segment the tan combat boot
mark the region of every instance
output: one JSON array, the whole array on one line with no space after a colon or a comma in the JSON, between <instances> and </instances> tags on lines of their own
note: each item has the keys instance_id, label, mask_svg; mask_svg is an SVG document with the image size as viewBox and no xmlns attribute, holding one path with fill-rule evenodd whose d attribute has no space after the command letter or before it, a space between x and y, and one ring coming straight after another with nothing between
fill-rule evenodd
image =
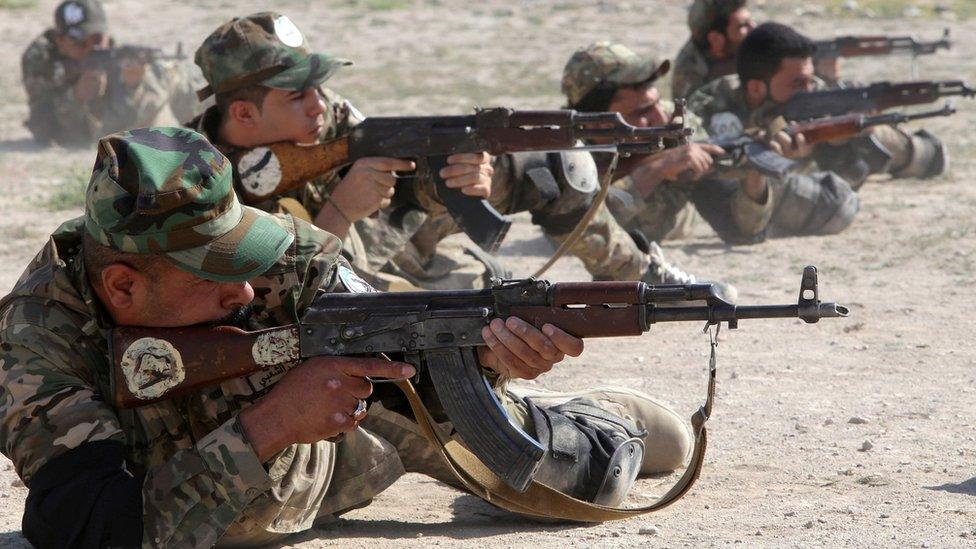
<instances>
[{"instance_id":1,"label":"tan combat boot","mask_svg":"<svg viewBox=\"0 0 976 549\"><path fill-rule=\"evenodd\" d=\"M539 389L509 385L507 391L522 399L529 398L536 404L542 406L555 406L576 398L587 398L595 401L608 411L633 422L648 433L642 438L645 448L640 474L645 475L672 471L683 466L693 446L693 441L687 421L670 408L642 392L624 388L608 387L572 392L556 392Z\"/></svg>"}]
</instances>

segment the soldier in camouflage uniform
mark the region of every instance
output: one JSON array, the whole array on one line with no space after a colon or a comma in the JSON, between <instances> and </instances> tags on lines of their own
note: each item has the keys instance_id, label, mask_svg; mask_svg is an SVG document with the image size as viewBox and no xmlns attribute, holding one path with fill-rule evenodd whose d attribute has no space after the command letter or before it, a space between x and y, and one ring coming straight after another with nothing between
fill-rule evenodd
<instances>
[{"instance_id":1,"label":"soldier in camouflage uniform","mask_svg":"<svg viewBox=\"0 0 976 549\"><path fill-rule=\"evenodd\" d=\"M269 214L241 205L233 192L230 162L198 133L178 128L146 128L109 136L101 140L86 197L85 216L64 223L31 263L10 294L0 300L0 448L29 489L23 524L25 537L43 547L167 547L248 546L276 541L364 504L409 469L453 481L412 420L379 403L362 406L372 390L366 376L397 378L414 375L410 365L378 359L335 357L313 358L284 369L229 381L181 397L123 411L112 405L108 333L114 326L175 327L213 323L256 329L294 323L320 292L364 291L363 284L341 257L339 239L291 216ZM530 434L537 417L558 418L593 436L589 449L580 442L581 464L590 466L590 478L563 487L571 492L612 475L606 455L622 457L647 474L680 466L691 444L687 431L674 413L644 395L627 390L590 392L591 399L574 398L566 406L530 404L499 387L499 399ZM568 354L580 354L583 342L549 326L540 331L514 317L487 325L478 358L495 379L536 377ZM164 382L183 366L172 356L166 370L153 371ZM568 410L569 404L605 419L578 420Z\"/></svg>"},{"instance_id":2,"label":"soldier in camouflage uniform","mask_svg":"<svg viewBox=\"0 0 976 549\"><path fill-rule=\"evenodd\" d=\"M676 57L672 83L672 98L686 98L703 85L715 79L735 72L735 60L738 49L745 37L755 26L747 7L747 0L694 0L688 15L688 24L691 35Z\"/></svg>"},{"instance_id":3,"label":"soldier in camouflage uniform","mask_svg":"<svg viewBox=\"0 0 976 549\"><path fill-rule=\"evenodd\" d=\"M761 239L773 210L765 178L752 171L744 172L739 180L719 180L714 168L714 156L724 153L718 146L693 142L649 157L635 157L624 162L618 171L608 203L617 220L630 231L639 231L648 238L656 241L687 236L700 211L725 241L751 242ZM640 127L666 124L672 116L674 105L661 99L655 84L658 78L665 76L670 68L670 62L640 56L621 44L597 42L575 52L564 69L562 88L570 108L586 112L609 111L620 112L628 123ZM685 123L696 130L693 139L705 141L708 137L694 113L686 113Z\"/></svg>"},{"instance_id":4,"label":"soldier in camouflage uniform","mask_svg":"<svg viewBox=\"0 0 976 549\"><path fill-rule=\"evenodd\" d=\"M206 39L195 57L211 87L203 93L216 92L218 105L192 124L227 153L286 139L297 141L334 138L345 136L362 117L349 102L319 85L346 61L310 53L301 32L286 17L273 13L260 13L226 22ZM363 159L372 163L359 181L351 178L362 172L355 163L343 179L339 171L306 186L292 196L302 204L317 225L343 238L355 267L372 282L386 289L398 288L398 279L427 288L483 287L500 269L483 267L494 262L473 249L461 254L458 247L445 254L443 239L460 231L437 198L428 178L422 178L410 196L393 195L394 176L389 171L413 169L413 163L395 159ZM557 164L548 155L506 155L488 162L488 155L454 155L455 164L442 172L452 186L464 187L467 194L486 197L502 214L531 210L534 221L558 242L566 238L592 202L595 192L579 192L556 176L552 178L553 188L541 189L525 174L535 166ZM662 259L643 252L603 206L571 252L581 259L595 278L657 282L678 282L694 280ZM291 94L308 102L304 110L264 114L270 100ZM305 131L291 134L261 130L261 118L271 127L294 124ZM376 219L366 217L379 207L385 208Z\"/></svg>"},{"instance_id":5,"label":"soldier in camouflage uniform","mask_svg":"<svg viewBox=\"0 0 976 549\"><path fill-rule=\"evenodd\" d=\"M722 137L735 136L750 128L767 129L785 155L831 172L818 174L825 192L815 192L814 187L799 185L791 189L781 188L784 200L779 200L773 221L789 234L800 227L796 221L808 217L800 211L821 211L809 219L823 219L826 224L821 229L809 224L802 232L828 230L832 232L852 219L856 208L856 197L850 189L858 189L870 174L889 174L895 177L934 177L948 168L948 152L940 141L924 130L911 134L892 126L880 126L868 129L862 135L838 145L827 143L812 147L777 130L782 128L784 121L773 116L776 107L788 101L798 92L818 89L824 85L814 76L812 57L816 47L812 41L788 27L775 23L766 23L750 33L740 49L737 75L726 76L710 83L691 96L689 103L691 109L702 117L710 133ZM782 211L784 202L795 206Z\"/></svg>"},{"instance_id":6,"label":"soldier in camouflage uniform","mask_svg":"<svg viewBox=\"0 0 976 549\"><path fill-rule=\"evenodd\" d=\"M66 0L55 9L55 26L47 30L31 43L22 56L22 74L29 101L30 114L26 125L38 142L68 145L87 145L103 135L125 129L159 123L173 123L191 118L196 112L198 102L194 92L200 78L198 71L189 63L171 59L145 59L133 54L96 65L92 62L96 51L116 48L109 36L105 13L99 0Z\"/></svg>"}]
</instances>

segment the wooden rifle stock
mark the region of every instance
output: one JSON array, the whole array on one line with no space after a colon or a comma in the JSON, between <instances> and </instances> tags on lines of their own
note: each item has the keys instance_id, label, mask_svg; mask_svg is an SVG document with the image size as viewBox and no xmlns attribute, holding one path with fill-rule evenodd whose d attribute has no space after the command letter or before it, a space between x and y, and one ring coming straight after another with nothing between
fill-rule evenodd
<instances>
[{"instance_id":1,"label":"wooden rifle stock","mask_svg":"<svg viewBox=\"0 0 976 549\"><path fill-rule=\"evenodd\" d=\"M227 326L212 327L204 326L166 329L166 339L158 338L161 332L158 328L118 327L111 332L109 345L115 370L112 379L113 401L122 408L129 408L179 396L232 379L243 377L264 369L296 362L299 358L297 325L250 332Z\"/></svg>"},{"instance_id":2,"label":"wooden rifle stock","mask_svg":"<svg viewBox=\"0 0 976 549\"><path fill-rule=\"evenodd\" d=\"M252 149L231 157L231 161L235 164L235 182L246 204L253 205L300 187L309 181L350 163L348 136L323 143L304 145L287 142L280 142Z\"/></svg>"}]
</instances>

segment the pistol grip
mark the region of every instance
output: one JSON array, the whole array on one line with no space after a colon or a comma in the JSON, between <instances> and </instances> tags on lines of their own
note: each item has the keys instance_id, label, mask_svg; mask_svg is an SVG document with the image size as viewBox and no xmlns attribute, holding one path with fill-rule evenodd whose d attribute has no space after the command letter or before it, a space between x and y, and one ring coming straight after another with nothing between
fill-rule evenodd
<instances>
[{"instance_id":1,"label":"pistol grip","mask_svg":"<svg viewBox=\"0 0 976 549\"><path fill-rule=\"evenodd\" d=\"M485 200L465 195L458 189L448 188L444 180L440 175L441 169L447 166L447 156L433 156L426 159L438 196L459 227L480 247L490 253L496 252L512 223L507 219Z\"/></svg>"},{"instance_id":2,"label":"pistol grip","mask_svg":"<svg viewBox=\"0 0 976 549\"><path fill-rule=\"evenodd\" d=\"M522 493L527 489L536 472L546 449L511 420L482 373L472 347L429 350L424 353L426 366L441 404L464 444L493 472L510 486Z\"/></svg>"}]
</instances>

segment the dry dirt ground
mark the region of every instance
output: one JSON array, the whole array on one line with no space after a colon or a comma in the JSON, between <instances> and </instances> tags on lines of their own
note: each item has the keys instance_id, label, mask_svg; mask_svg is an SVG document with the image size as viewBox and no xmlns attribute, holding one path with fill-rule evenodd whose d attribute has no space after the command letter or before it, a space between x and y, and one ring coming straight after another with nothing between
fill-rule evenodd
<instances>
[{"instance_id":1,"label":"dry dirt ground","mask_svg":"<svg viewBox=\"0 0 976 549\"><path fill-rule=\"evenodd\" d=\"M704 228L693 240L668 244L665 251L688 271L735 283L744 303L794 301L802 265L819 265L823 297L850 305L852 318L807 326L798 321L744 321L739 332L724 332L719 351L718 395L710 427L711 443L702 479L687 497L658 515L593 527L530 524L418 475L407 476L367 508L350 513L333 527L294 538L297 547L444 546L858 546L955 547L976 545L976 374L973 315L976 260L976 199L972 103L962 101L957 117L927 125L952 144L952 174L932 181L871 182L862 189L863 209L856 223L842 235L828 238L783 239L752 247L726 247ZM481 104L554 109L561 104L558 88L562 66L574 48L596 39L614 39L640 50L674 54L686 37L683 1L586 2L573 0L469 3L459 0L282 1L273 6L295 18L317 48L347 57L357 63L334 78L333 85L370 114L461 113ZM21 123L27 114L19 74L19 51L50 22L55 0L0 11L0 235L0 291L9 289L30 257L59 222L80 212L78 193L93 150L35 149ZM646 337L589 343L587 352L546 377L540 384L560 390L610 384L645 389L690 416L702 399L707 345L698 325L657 326ZM976 67L976 51L970 42L976 23L950 14L927 16L931 2L920 2L922 17L878 19L818 12L818 2L768 1L756 16L798 24L816 37L845 32L915 32L935 38L946 25L959 40L953 51L923 60L922 78L966 78ZM165 46L181 40L191 52L208 32L230 16L270 8L272 3L216 1L106 0L111 19L120 41ZM0 470L0 546L26 546L18 531L26 492L4 459ZM521 218L503 251L515 273L527 274L544 261L552 248ZM849 74L864 80L911 78L911 62L903 57L851 63ZM587 276L576 259L567 259L550 274L561 281ZM901 14L910 1L877 2L876 14ZM664 478L640 482L644 493L660 492ZM955 4L964 14L970 1Z\"/></svg>"}]
</instances>

